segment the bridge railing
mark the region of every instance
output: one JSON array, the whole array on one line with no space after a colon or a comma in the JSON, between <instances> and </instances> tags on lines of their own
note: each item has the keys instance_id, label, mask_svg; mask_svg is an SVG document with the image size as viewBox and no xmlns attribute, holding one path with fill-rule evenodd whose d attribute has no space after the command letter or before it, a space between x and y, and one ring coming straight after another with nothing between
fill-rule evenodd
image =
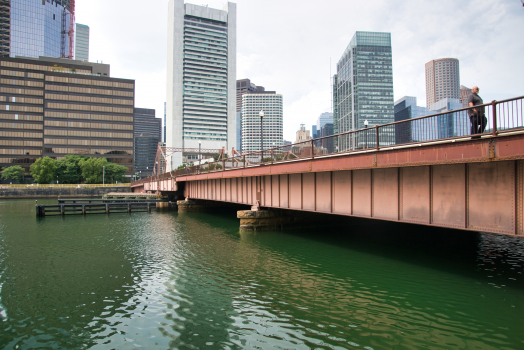
<instances>
[{"instance_id":1,"label":"bridge railing","mask_svg":"<svg viewBox=\"0 0 524 350\"><path fill-rule=\"evenodd\" d=\"M218 161L196 166L192 166L155 176L132 183L134 185L150 181L160 180L183 176L210 173L233 169L246 168L269 164L309 159L343 153L362 152L412 144L422 144L431 142L458 139L472 136L472 124L470 120L470 112L474 109L483 111L486 119L484 132L474 136L485 136L490 135L494 137L500 134L518 131L524 131L524 96L498 101L494 101L478 106L459 109L370 127L305 141L289 145L281 146L254 152L237 154Z\"/></svg>"}]
</instances>

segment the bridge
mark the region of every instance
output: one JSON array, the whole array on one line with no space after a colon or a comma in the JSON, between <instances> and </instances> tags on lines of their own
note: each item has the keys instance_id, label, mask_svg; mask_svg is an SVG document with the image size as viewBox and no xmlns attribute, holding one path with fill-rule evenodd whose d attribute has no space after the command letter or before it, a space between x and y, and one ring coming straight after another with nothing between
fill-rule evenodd
<instances>
[{"instance_id":1,"label":"bridge","mask_svg":"<svg viewBox=\"0 0 524 350\"><path fill-rule=\"evenodd\" d=\"M510 235L524 235L524 96L501 101L495 101L484 105L488 122L485 132L472 139L470 133L469 108L382 125L246 154L235 152L217 162L164 173L132 183L133 192L182 193L187 199L235 203L253 206L254 211L267 208L294 213L300 211L359 217Z\"/></svg>"}]
</instances>

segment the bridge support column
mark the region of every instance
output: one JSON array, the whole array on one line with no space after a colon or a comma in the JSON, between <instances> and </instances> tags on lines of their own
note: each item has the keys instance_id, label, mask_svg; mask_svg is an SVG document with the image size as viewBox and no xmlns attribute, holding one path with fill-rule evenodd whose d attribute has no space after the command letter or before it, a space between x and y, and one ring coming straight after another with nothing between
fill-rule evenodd
<instances>
[{"instance_id":1,"label":"bridge support column","mask_svg":"<svg viewBox=\"0 0 524 350\"><path fill-rule=\"evenodd\" d=\"M291 229L311 227L315 227L315 225L325 225L326 223L324 215L315 215L315 213L302 212L290 210L259 210L255 211L251 210L243 210L237 211L237 216L240 220L240 233L252 232L271 231L283 229Z\"/></svg>"},{"instance_id":2,"label":"bridge support column","mask_svg":"<svg viewBox=\"0 0 524 350\"><path fill-rule=\"evenodd\" d=\"M178 212L192 212L205 211L213 208L222 207L226 205L227 203L199 200L188 199L186 200L177 200Z\"/></svg>"}]
</instances>

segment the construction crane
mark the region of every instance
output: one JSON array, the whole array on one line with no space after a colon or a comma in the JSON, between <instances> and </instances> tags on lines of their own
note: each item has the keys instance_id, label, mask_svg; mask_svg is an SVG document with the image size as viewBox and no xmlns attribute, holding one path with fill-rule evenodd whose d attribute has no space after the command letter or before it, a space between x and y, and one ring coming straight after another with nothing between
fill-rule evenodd
<instances>
[{"instance_id":1,"label":"construction crane","mask_svg":"<svg viewBox=\"0 0 524 350\"><path fill-rule=\"evenodd\" d=\"M64 8L63 9L61 21L61 57L66 58L73 59L74 55L74 47L75 13L75 0L69 0L67 7L65 0L62 4ZM69 44L69 49L66 53L66 39ZM69 26L67 26L67 17L69 17Z\"/></svg>"}]
</instances>

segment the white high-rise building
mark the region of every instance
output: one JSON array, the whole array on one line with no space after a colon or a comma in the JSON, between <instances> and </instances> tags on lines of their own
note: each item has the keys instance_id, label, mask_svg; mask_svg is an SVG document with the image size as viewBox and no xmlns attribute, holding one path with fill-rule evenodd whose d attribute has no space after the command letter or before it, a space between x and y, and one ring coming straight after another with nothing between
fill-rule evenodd
<instances>
[{"instance_id":1,"label":"white high-rise building","mask_svg":"<svg viewBox=\"0 0 524 350\"><path fill-rule=\"evenodd\" d=\"M220 149L225 146L230 151L236 144L236 3L227 2L223 10L190 4L184 4L184 0L169 0L168 13L167 99L166 106L166 146L185 149L185 153L175 152L167 166L169 171L181 165L183 157L193 152L187 149L198 149L201 141L201 149Z\"/></svg>"},{"instance_id":2,"label":"white high-rise building","mask_svg":"<svg viewBox=\"0 0 524 350\"><path fill-rule=\"evenodd\" d=\"M260 111L264 111L263 122L263 148L266 149L283 145L283 99L281 94L277 94L273 92L253 92L242 95L242 149L243 153L261 150L261 134Z\"/></svg>"}]
</instances>

